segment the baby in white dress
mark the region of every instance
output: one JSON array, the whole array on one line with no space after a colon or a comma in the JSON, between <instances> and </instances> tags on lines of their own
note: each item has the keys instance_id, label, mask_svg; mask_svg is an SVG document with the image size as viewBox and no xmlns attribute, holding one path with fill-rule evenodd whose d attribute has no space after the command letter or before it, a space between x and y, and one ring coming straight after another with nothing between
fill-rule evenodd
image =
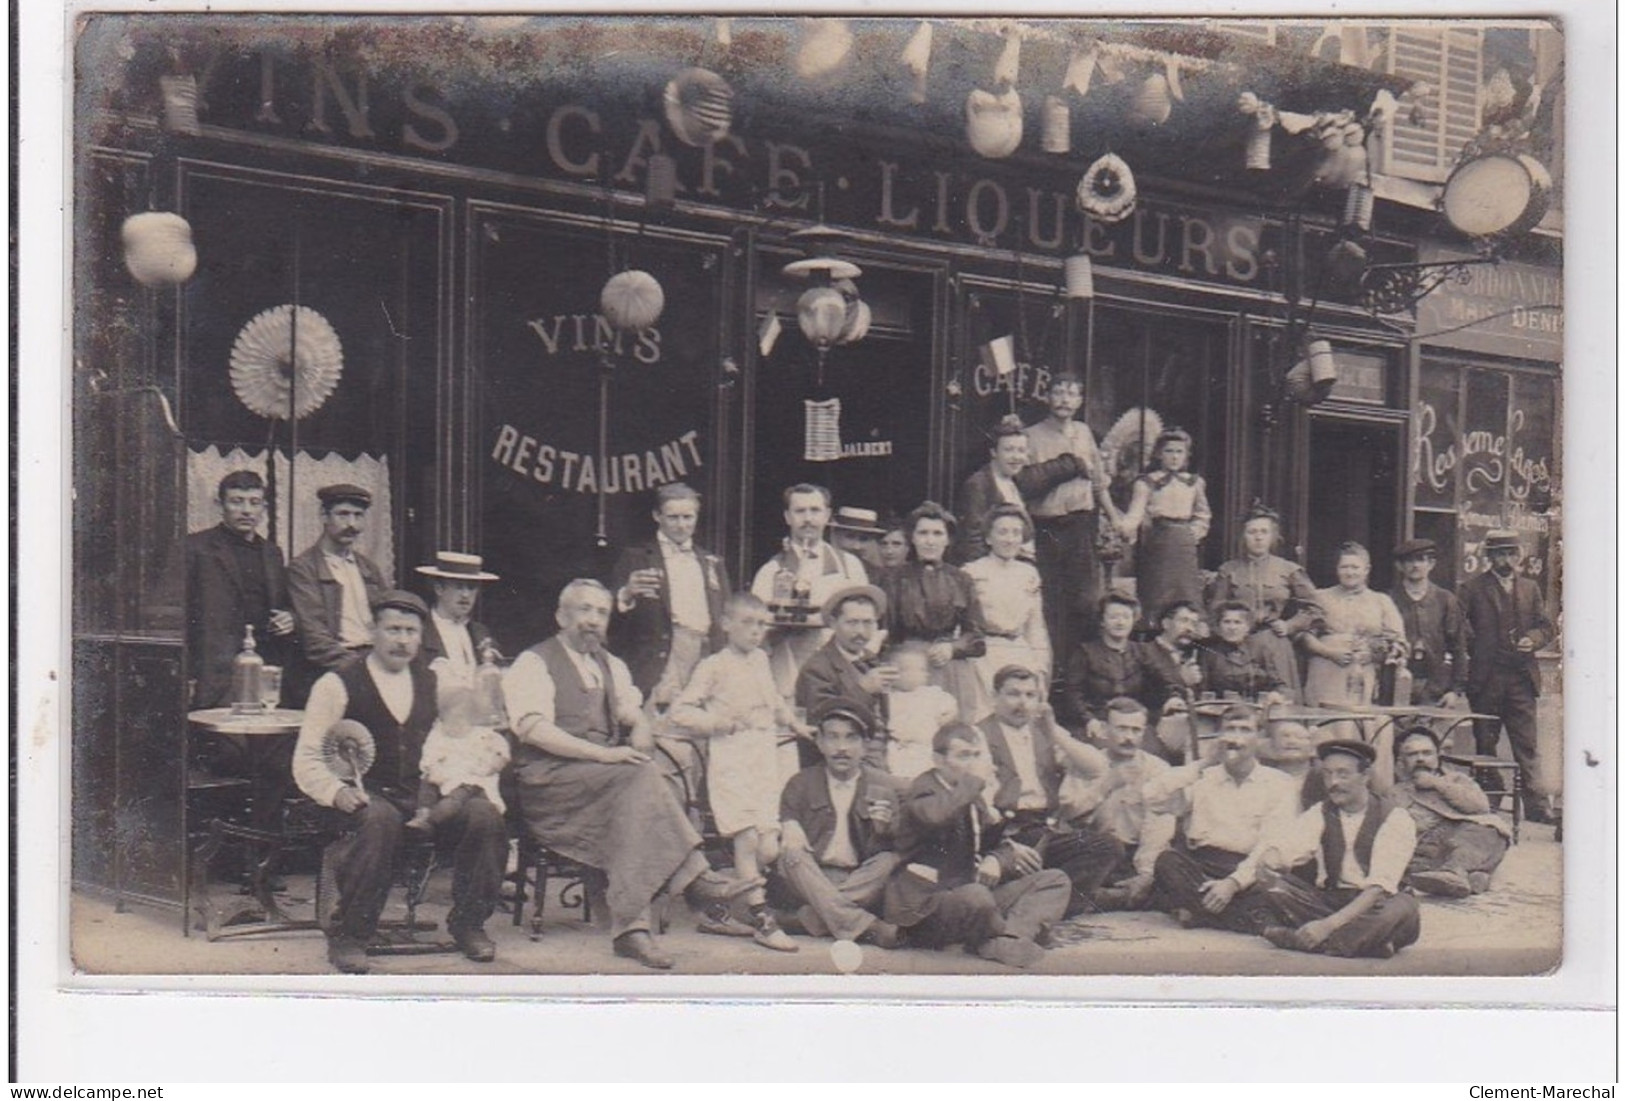
<instances>
[{"instance_id":1,"label":"baby in white dress","mask_svg":"<svg viewBox=\"0 0 1625 1101\"><path fill-rule=\"evenodd\" d=\"M960 719L958 703L950 692L931 683L927 646L923 641L910 641L893 648L885 659L897 669L897 677L887 697L888 722L886 760L888 772L900 781L909 781L933 767L933 740L938 730L946 723Z\"/></svg>"},{"instance_id":2,"label":"baby in white dress","mask_svg":"<svg viewBox=\"0 0 1625 1101\"><path fill-rule=\"evenodd\" d=\"M406 825L414 829L428 829L452 819L467 801L474 798L486 798L500 812L506 812L499 790L500 775L509 762L511 752L506 738L494 728L479 723L486 717L480 713L473 690L459 686L440 691L437 699L439 718L426 737L420 759L420 784L416 812Z\"/></svg>"}]
</instances>

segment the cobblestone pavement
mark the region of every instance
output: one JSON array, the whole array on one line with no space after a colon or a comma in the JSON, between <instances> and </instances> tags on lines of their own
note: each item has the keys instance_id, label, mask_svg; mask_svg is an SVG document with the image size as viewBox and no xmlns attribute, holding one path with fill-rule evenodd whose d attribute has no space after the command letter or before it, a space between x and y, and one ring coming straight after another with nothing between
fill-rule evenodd
<instances>
[{"instance_id":1,"label":"cobblestone pavement","mask_svg":"<svg viewBox=\"0 0 1625 1101\"><path fill-rule=\"evenodd\" d=\"M1527 975L1555 968L1562 954L1562 850L1549 826L1524 825L1522 842L1510 850L1489 893L1461 901L1424 900L1421 940L1389 961L1338 960L1278 950L1259 938L1209 930L1185 930L1163 913L1122 913L1077 918L1058 929L1062 943L1033 972L1054 975L1216 974L1221 975ZM71 910L73 956L79 971L106 974L325 974L329 971L320 934L303 932L209 942L199 933L183 937L177 912L136 904L119 914L105 896L76 891ZM583 924L578 911L566 910L550 897L543 937L535 942L502 911L487 926L499 949L495 963L473 964L454 954L375 959L375 973L389 975L657 974L611 954L606 932ZM676 974L836 974L829 941L798 936L798 953L776 953L745 940L698 934L680 906L662 943L677 962ZM960 951L864 949L860 974L1012 974L1013 970ZM450 875L437 874L419 916L443 921ZM284 898L290 912L308 906L310 878L291 877Z\"/></svg>"}]
</instances>

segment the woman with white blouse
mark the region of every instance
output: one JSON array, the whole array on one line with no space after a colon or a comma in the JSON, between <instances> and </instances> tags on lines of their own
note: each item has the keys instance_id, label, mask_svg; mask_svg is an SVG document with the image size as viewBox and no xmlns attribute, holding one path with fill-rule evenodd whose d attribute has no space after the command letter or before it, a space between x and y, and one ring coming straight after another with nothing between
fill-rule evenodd
<instances>
[{"instance_id":1,"label":"woman with white blouse","mask_svg":"<svg viewBox=\"0 0 1625 1101\"><path fill-rule=\"evenodd\" d=\"M1043 613L1041 581L1035 565L1018 557L1024 544L1033 538L1029 519L1021 508L1007 504L995 507L988 515L985 533L990 552L963 567L974 583L985 626L987 653L976 661L985 698L981 714L965 717L976 722L991 708L993 678L999 669L1012 664L1027 668L1039 675L1042 691L1047 692L1051 676L1053 653Z\"/></svg>"}]
</instances>

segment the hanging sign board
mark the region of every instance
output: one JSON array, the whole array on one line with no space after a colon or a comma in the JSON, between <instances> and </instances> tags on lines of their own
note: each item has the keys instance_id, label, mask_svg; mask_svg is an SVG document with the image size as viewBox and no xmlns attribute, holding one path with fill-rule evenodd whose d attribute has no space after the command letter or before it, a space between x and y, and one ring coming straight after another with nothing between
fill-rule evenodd
<instances>
[{"instance_id":1,"label":"hanging sign board","mask_svg":"<svg viewBox=\"0 0 1625 1101\"><path fill-rule=\"evenodd\" d=\"M1448 281L1421 300L1417 307L1417 339L1426 345L1557 363L1563 360L1563 314L1560 308L1564 298L1561 270L1505 260L1498 264L1471 267L1466 282ZM1423 242L1418 253L1421 263L1435 263L1471 259L1472 253Z\"/></svg>"}]
</instances>

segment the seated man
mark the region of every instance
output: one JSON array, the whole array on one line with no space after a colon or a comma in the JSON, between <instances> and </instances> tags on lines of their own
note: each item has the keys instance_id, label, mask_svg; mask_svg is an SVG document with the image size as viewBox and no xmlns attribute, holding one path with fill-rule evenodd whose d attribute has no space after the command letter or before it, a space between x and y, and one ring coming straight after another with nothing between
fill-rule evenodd
<instances>
[{"instance_id":1,"label":"seated man","mask_svg":"<svg viewBox=\"0 0 1625 1101\"><path fill-rule=\"evenodd\" d=\"M885 772L862 763L872 720L863 705L837 699L824 701L812 717L823 762L803 770L787 782L780 800L781 848L773 894L800 907L791 915L782 916L781 924L793 931L892 948L900 944L898 927L876 916L887 884L899 861L891 846L897 807L895 790Z\"/></svg>"},{"instance_id":2,"label":"seated man","mask_svg":"<svg viewBox=\"0 0 1625 1101\"><path fill-rule=\"evenodd\" d=\"M1304 812L1266 845L1258 881L1273 920L1261 933L1278 947L1337 956L1387 958L1419 939L1420 912L1414 897L1399 888L1416 844L1415 826L1410 816L1388 801L1369 792L1368 774L1377 750L1361 741L1332 739L1318 746L1327 799ZM1314 886L1292 873L1275 871L1313 855L1318 869Z\"/></svg>"},{"instance_id":3,"label":"seated man","mask_svg":"<svg viewBox=\"0 0 1625 1101\"><path fill-rule=\"evenodd\" d=\"M1065 871L1074 888L1066 916L1097 908L1092 896L1122 857L1120 841L1093 827L1060 823L1059 786L1068 766L1088 775L1099 774L1104 761L1099 751L1077 741L1055 723L1047 705L1041 701L1038 675L1023 665L1010 665L994 674L994 711L975 728L985 737L995 779L993 804L1005 819L1003 837L1021 868L1036 860L1038 866Z\"/></svg>"},{"instance_id":4,"label":"seated man","mask_svg":"<svg viewBox=\"0 0 1625 1101\"><path fill-rule=\"evenodd\" d=\"M884 592L873 585L856 585L833 592L822 608L823 621L831 627L831 638L803 662L795 681L794 702L809 714L834 700L859 704L880 724L865 756L868 763L879 768L885 768L883 731L887 692L897 677L895 667L877 661L869 651L888 609ZM816 755L807 743L800 743L800 763L806 768L816 763Z\"/></svg>"},{"instance_id":5,"label":"seated man","mask_svg":"<svg viewBox=\"0 0 1625 1101\"><path fill-rule=\"evenodd\" d=\"M1430 728L1418 725L1403 731L1398 744L1399 779L1391 794L1396 805L1408 811L1417 829L1417 842L1406 880L1408 885L1427 894L1456 898L1487 891L1493 874L1508 850L1510 830L1500 816L1491 813L1489 797L1467 773L1442 770L1438 739Z\"/></svg>"},{"instance_id":6,"label":"seated man","mask_svg":"<svg viewBox=\"0 0 1625 1101\"><path fill-rule=\"evenodd\" d=\"M1156 885L1182 924L1210 926L1251 933L1260 932L1267 914L1257 891L1251 890L1256 863L1247 861L1264 837L1275 835L1289 823L1295 811L1296 788L1285 774L1257 762L1259 743L1258 720L1253 708L1237 704L1223 712L1220 732L1202 759L1164 772L1145 783L1145 800L1154 812L1171 814L1183 820L1183 836L1157 858L1154 869Z\"/></svg>"},{"instance_id":7,"label":"seated man","mask_svg":"<svg viewBox=\"0 0 1625 1101\"><path fill-rule=\"evenodd\" d=\"M294 753L292 771L295 782L316 804L332 808L334 824L346 833L333 854L339 898L327 933L330 962L341 972L363 973L369 969L366 947L374 935L395 874L396 857L405 820L412 816L420 786L420 755L436 715L435 676L415 663L428 610L419 597L403 591L384 591L371 605L372 643L366 657L320 677L312 688ZM486 799L470 799L434 826L436 840L454 846L452 904L447 928L468 959L485 963L495 958L495 946L483 930L499 895L509 843L502 814ZM377 753L363 785L346 783L325 763L321 745L329 730L343 719L361 724L371 735Z\"/></svg>"},{"instance_id":8,"label":"seated man","mask_svg":"<svg viewBox=\"0 0 1625 1101\"><path fill-rule=\"evenodd\" d=\"M669 969L675 962L658 948L651 934L650 905L656 894L683 892L691 905L703 910L761 886L762 880L730 880L712 871L698 847L701 840L651 756L653 741L641 697L625 664L602 648L614 597L597 580L579 579L566 584L560 595L557 616L559 633L521 654L504 676L503 691L511 726L519 744L516 753L519 809L532 836L552 851L605 872L608 880L607 900L614 953L652 968Z\"/></svg>"},{"instance_id":9,"label":"seated man","mask_svg":"<svg viewBox=\"0 0 1625 1101\"><path fill-rule=\"evenodd\" d=\"M1280 720L1271 722L1267 741L1260 749L1260 759L1263 763L1284 773L1292 780L1296 793L1296 805L1299 810L1307 809L1324 798L1324 790L1320 775L1319 762L1314 751L1314 743L1311 733L1303 723L1290 720Z\"/></svg>"},{"instance_id":10,"label":"seated man","mask_svg":"<svg viewBox=\"0 0 1625 1101\"><path fill-rule=\"evenodd\" d=\"M1118 697L1108 703L1102 741L1104 746L1103 769L1091 777L1072 767L1060 784L1059 799L1062 814L1069 821L1095 828L1117 839L1123 845L1123 855L1093 898L1101 910L1138 909L1147 904L1152 892L1156 860L1172 841L1178 823L1170 814L1149 812L1143 795L1146 782L1167 772L1171 765L1141 748L1148 719L1144 705L1130 697Z\"/></svg>"},{"instance_id":11,"label":"seated man","mask_svg":"<svg viewBox=\"0 0 1625 1101\"><path fill-rule=\"evenodd\" d=\"M911 943L934 948L961 942L982 957L1022 968L1041 960L1047 926L1063 917L1073 885L1063 870L1042 867L1039 855L1027 846L1006 839L1006 819L994 803L978 731L956 721L941 728L933 738L934 768L916 777L905 796L897 838L904 867L893 880L886 897L886 917L907 929Z\"/></svg>"}]
</instances>

